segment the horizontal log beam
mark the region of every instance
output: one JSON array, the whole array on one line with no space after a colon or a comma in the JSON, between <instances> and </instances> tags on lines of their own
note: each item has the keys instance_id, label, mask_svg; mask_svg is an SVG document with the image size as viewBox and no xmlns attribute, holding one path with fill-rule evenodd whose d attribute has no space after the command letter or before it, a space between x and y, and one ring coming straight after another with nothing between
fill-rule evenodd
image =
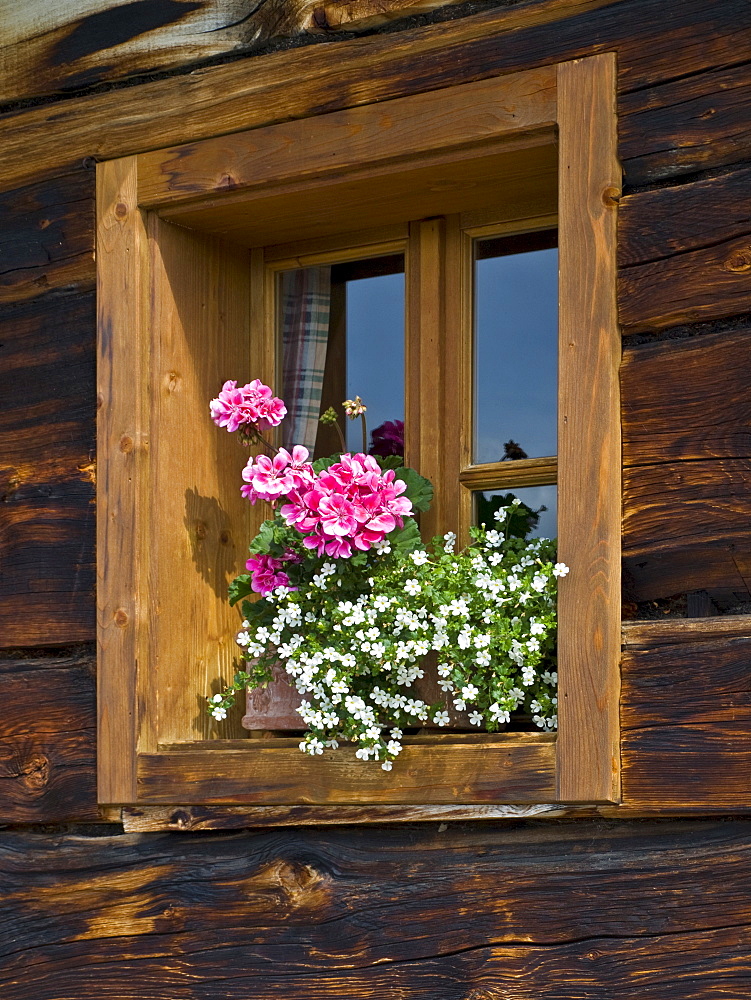
<instances>
[{"instance_id":1,"label":"horizontal log beam","mask_svg":"<svg viewBox=\"0 0 751 1000\"><path fill-rule=\"evenodd\" d=\"M94 631L94 411L94 295L90 295L42 296L19 305L0 307L0 399L0 532L0 647L58 645L93 639Z\"/></svg>"},{"instance_id":2,"label":"horizontal log beam","mask_svg":"<svg viewBox=\"0 0 751 1000\"><path fill-rule=\"evenodd\" d=\"M751 526L751 496L748 489L751 459L719 459L712 461L675 462L623 469L623 554L626 598L635 601L646 601L699 589L727 588L747 595L751 587Z\"/></svg>"},{"instance_id":3,"label":"horizontal log beam","mask_svg":"<svg viewBox=\"0 0 751 1000\"><path fill-rule=\"evenodd\" d=\"M0 823L37 823L79 819L98 819L95 776L95 660L92 654L79 653L64 657L27 659L0 659L0 701L5 707L0 719Z\"/></svg>"},{"instance_id":4,"label":"horizontal log beam","mask_svg":"<svg viewBox=\"0 0 751 1000\"><path fill-rule=\"evenodd\" d=\"M650 111L640 96L622 104L622 140L632 145L626 150L627 180L670 170L671 156L678 171L728 161L730 136L718 144L718 161L708 151L712 141L722 139L710 123L699 123L695 147L667 154L660 163L639 161L642 136L659 145L684 125L679 93L653 88L663 82L731 62L751 39L749 11L743 0L727 0L708 9L704 0L685 0L673 13L666 31L662 0L633 0L627 4L600 0L547 0L510 10L504 8L440 25L258 57L250 74L245 60L127 88L72 98L50 108L36 107L5 115L0 125L4 189L8 190L92 156L110 158L410 94L446 86L448 65L451 85L602 51L617 51L619 60L619 85L622 91L650 85L649 99L661 112L630 124L627 119ZM730 117L743 134L745 103ZM743 96L741 73L734 91L737 100ZM360 72L363 59L370 69L366 78ZM736 159L742 158L743 141L738 141Z\"/></svg>"},{"instance_id":5,"label":"horizontal log beam","mask_svg":"<svg viewBox=\"0 0 751 1000\"><path fill-rule=\"evenodd\" d=\"M500 989L522 1000L570 995L573 988L589 1000L642 1000L646 993L657 1000L710 1000L720 979L729 996L745 996L751 983L747 943L751 921L750 824L738 821L715 823L516 825L510 828L478 826L321 830L298 829L231 836L40 837L21 833L0 835L0 883L3 893L0 983L6 1000L66 1000L92 994L114 1000L194 995L244 999L262 989L264 997L366 997L396 993L433 1000L491 996Z\"/></svg>"},{"instance_id":6,"label":"horizontal log beam","mask_svg":"<svg viewBox=\"0 0 751 1000\"><path fill-rule=\"evenodd\" d=\"M676 340L670 339L624 349L620 372L621 382L623 462L625 467L718 458L742 460L751 456L751 327L745 325L735 330ZM690 481L691 466L684 469L686 482Z\"/></svg>"}]
</instances>

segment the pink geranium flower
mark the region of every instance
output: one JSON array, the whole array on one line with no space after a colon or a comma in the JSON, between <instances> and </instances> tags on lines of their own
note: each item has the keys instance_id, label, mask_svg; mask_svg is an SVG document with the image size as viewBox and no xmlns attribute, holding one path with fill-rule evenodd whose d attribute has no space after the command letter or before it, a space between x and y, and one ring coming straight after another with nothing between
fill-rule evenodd
<instances>
[{"instance_id":1,"label":"pink geranium flower","mask_svg":"<svg viewBox=\"0 0 751 1000\"><path fill-rule=\"evenodd\" d=\"M258 379L256 379L239 389L235 380L229 380L225 382L218 396L210 402L211 417L218 426L227 428L229 432L237 431L242 425L255 424L260 431L278 425L287 413L286 407L282 400L274 396L272 390Z\"/></svg>"},{"instance_id":2,"label":"pink geranium flower","mask_svg":"<svg viewBox=\"0 0 751 1000\"><path fill-rule=\"evenodd\" d=\"M269 596L278 586L290 587L290 581L286 572L281 571L284 562L289 561L289 557L296 559L293 553L279 559L263 554L253 556L247 560L246 567L251 574L251 590L264 596ZM289 588L295 590L298 588Z\"/></svg>"}]
</instances>

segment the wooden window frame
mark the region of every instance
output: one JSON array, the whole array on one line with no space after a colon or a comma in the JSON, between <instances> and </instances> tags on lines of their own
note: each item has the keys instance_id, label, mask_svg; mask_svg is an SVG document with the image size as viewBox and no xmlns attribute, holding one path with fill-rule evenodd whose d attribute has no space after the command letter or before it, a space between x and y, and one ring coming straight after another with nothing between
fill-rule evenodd
<instances>
[{"instance_id":1,"label":"wooden window frame","mask_svg":"<svg viewBox=\"0 0 751 1000\"><path fill-rule=\"evenodd\" d=\"M98 366L98 520L99 802L104 804L256 807L315 804L328 807L619 802L620 516L619 334L615 306L615 230L621 171L616 157L615 56L601 55L103 163L97 166ZM559 557L572 568L559 594L559 732L550 734L439 734L411 739L391 774L362 765L346 747L320 760L301 755L294 741L223 740L202 711L199 697L213 679L231 676L237 615L227 607L224 586L240 565L257 516L238 495L237 480L244 458L231 436L217 434L207 418L207 401L227 376L274 377L275 337L269 326L269 273L261 247L308 240L313 254L353 245L337 235L355 210L366 254L405 236L394 213L405 192L415 191L420 214L407 239L409 299L407 366L421 382L407 394L407 448L424 473L440 483L433 523L468 517L466 497L484 467L470 468L467 433L441 440L441 430L470 412L467 392L470 346L456 331L467 327L467 242L488 217L471 194L503 166L512 180L495 209L513 229L549 211L550 156L556 145L560 268L559 345ZM434 190L460 224L429 218ZM373 192L373 208L365 209L364 192Z\"/></svg>"}]
</instances>

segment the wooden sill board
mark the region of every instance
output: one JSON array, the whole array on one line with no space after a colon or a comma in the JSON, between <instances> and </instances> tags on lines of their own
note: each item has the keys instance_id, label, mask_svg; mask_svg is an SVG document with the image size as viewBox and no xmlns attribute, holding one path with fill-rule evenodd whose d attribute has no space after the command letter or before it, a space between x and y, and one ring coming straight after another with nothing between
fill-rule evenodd
<instances>
[{"instance_id":1,"label":"wooden sill board","mask_svg":"<svg viewBox=\"0 0 751 1000\"><path fill-rule=\"evenodd\" d=\"M256 740L175 745L158 753L138 754L138 802L145 804L163 804L183 801L199 804L231 803L235 805L418 804L555 802L555 736L543 734L503 734L483 737L430 737L408 741L390 773L384 772L377 763L357 761L352 745L314 759L301 753L294 740L264 741Z\"/></svg>"}]
</instances>

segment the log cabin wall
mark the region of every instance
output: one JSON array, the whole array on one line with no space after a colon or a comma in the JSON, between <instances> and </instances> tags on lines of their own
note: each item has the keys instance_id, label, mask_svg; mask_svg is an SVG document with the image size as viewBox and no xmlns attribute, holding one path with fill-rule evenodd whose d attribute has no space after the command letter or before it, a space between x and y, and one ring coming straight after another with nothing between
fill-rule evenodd
<instances>
[{"instance_id":1,"label":"log cabin wall","mask_svg":"<svg viewBox=\"0 0 751 1000\"><path fill-rule=\"evenodd\" d=\"M71 2L4 5L0 138L0 647L0 884L3 898L0 979L7 1000L288 997L563 998L738 998L751 995L751 795L750 460L751 304L751 10L745 0L618 0L503 0L461 4L408 0L248 2ZM95 494L93 161L222 132L216 108L232 100L235 129L268 122L292 101L299 117L602 51L618 54L620 151L625 181L619 228L619 305L623 334L624 587L626 600L621 721L624 803L601 814L512 818L399 825L313 826L306 808L290 809L286 828L213 831L212 815L166 810L160 819L125 815L127 831L97 811L95 790L94 515ZM366 51L378 75L347 72Z\"/></svg>"}]
</instances>

